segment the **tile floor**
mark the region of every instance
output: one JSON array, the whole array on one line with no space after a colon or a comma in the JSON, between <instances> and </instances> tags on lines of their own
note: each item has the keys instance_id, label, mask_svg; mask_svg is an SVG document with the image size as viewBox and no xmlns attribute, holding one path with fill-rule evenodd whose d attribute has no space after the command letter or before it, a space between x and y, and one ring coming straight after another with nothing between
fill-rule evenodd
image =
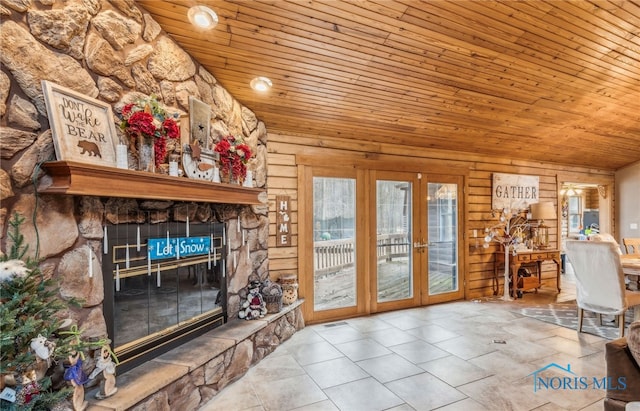
<instances>
[{"instance_id":1,"label":"tile floor","mask_svg":"<svg viewBox=\"0 0 640 411\"><path fill-rule=\"evenodd\" d=\"M276 411L295 410L315 411L326 410L363 411L386 410L465 410L602 410L604 391L598 388L577 391L540 389L535 393L532 373L549 364L570 365L574 374L605 377L604 345L607 340L515 314L513 310L517 305L545 301L564 301L574 299L574 287L570 279L563 275L563 292L559 294L550 288L543 288L536 294L526 292L523 298L514 302L505 302L495 298L456 302L380 314L330 323L311 325L300 331L264 359L239 380L228 386L208 403L200 411L226 410ZM549 377L566 375L551 369L543 372ZM503 339L505 344L493 343Z\"/></svg>"}]
</instances>

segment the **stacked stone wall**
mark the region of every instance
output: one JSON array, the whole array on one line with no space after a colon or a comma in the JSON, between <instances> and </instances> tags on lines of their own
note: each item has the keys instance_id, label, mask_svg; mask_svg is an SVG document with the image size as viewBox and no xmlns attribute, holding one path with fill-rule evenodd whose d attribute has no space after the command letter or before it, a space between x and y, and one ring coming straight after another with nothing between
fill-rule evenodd
<instances>
[{"instance_id":1,"label":"stacked stone wall","mask_svg":"<svg viewBox=\"0 0 640 411\"><path fill-rule=\"evenodd\" d=\"M99 263L102 258L103 227L108 224L141 223L147 217L151 223L170 221L221 221L227 224L232 253L238 254L237 265L232 265L233 255L227 260L229 317L236 318L243 290L251 275L265 280L268 276L268 205L245 207L164 201L140 201L128 199L68 196L38 194L36 188L39 180L46 177L40 168L41 162L56 159L41 83L46 80L108 103L112 106L116 122L124 104L143 96L155 95L169 110L183 114L182 121L187 121L189 96L194 97L208 104L212 109L211 132L212 139L229 134L243 137L256 154L254 178L258 187L266 188L266 127L253 112L233 98L217 81L213 74L208 72L166 35L152 17L129 1L69 0L5 0L0 3L0 63L0 227L2 252L8 248L7 221L16 212L25 217L22 231L29 246L29 256L38 258L43 273L59 280L61 298L77 297L84 301L82 308L69 313L88 337L106 337L106 328L102 307L105 286L97 263L92 278L87 275L86 247L90 245ZM245 231L247 245L241 248L250 247L250 259L240 258L241 236L235 227L239 223ZM128 138L120 133L120 140Z\"/></svg>"}]
</instances>

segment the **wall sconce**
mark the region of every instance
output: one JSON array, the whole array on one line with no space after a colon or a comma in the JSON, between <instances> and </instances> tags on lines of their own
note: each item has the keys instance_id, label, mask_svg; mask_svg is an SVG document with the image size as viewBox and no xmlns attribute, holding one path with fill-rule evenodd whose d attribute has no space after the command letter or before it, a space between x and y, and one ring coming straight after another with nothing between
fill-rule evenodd
<instances>
[{"instance_id":1,"label":"wall sconce","mask_svg":"<svg viewBox=\"0 0 640 411\"><path fill-rule=\"evenodd\" d=\"M535 237L535 241L537 248L543 249L549 247L549 227L544 224L544 220L550 220L557 219L555 208L553 202L538 202L540 203L531 204L531 219L539 221Z\"/></svg>"},{"instance_id":2,"label":"wall sconce","mask_svg":"<svg viewBox=\"0 0 640 411\"><path fill-rule=\"evenodd\" d=\"M264 92L268 90L268 89L272 87L272 83L270 79L266 77L257 77L253 79L252 79L250 83L251 88L255 90L260 92Z\"/></svg>"},{"instance_id":3,"label":"wall sconce","mask_svg":"<svg viewBox=\"0 0 640 411\"><path fill-rule=\"evenodd\" d=\"M197 27L203 29L207 30L212 29L218 24L218 17L216 13L208 7L204 6L192 6L188 11L188 17L191 23Z\"/></svg>"}]
</instances>

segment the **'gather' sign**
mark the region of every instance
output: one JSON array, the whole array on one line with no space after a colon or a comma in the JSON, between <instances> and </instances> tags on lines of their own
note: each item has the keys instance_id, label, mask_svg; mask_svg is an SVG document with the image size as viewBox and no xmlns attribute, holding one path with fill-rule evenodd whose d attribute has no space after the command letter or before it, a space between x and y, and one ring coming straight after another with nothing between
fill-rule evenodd
<instances>
[{"instance_id":1,"label":"'gather' sign","mask_svg":"<svg viewBox=\"0 0 640 411\"><path fill-rule=\"evenodd\" d=\"M539 176L534 176L494 173L493 175L492 198L492 209L501 209L520 210L527 209L531 203L539 203Z\"/></svg>"}]
</instances>

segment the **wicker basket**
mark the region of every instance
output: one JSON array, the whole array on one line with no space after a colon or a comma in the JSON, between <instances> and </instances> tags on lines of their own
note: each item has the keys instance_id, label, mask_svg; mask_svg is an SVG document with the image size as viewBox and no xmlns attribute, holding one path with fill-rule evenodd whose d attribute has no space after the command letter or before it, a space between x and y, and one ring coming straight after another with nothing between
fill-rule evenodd
<instances>
[{"instance_id":1,"label":"wicker basket","mask_svg":"<svg viewBox=\"0 0 640 411\"><path fill-rule=\"evenodd\" d=\"M263 299L264 299L267 310L267 313L271 314L280 312L282 308L282 295L263 295Z\"/></svg>"}]
</instances>

